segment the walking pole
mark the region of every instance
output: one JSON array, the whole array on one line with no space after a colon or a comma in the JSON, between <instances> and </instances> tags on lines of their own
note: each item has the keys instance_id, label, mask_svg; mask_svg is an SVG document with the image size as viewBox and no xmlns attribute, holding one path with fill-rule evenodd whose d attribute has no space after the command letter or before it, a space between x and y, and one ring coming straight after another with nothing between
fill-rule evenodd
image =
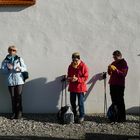
<instances>
[{"instance_id":1,"label":"walking pole","mask_svg":"<svg viewBox=\"0 0 140 140\"><path fill-rule=\"evenodd\" d=\"M107 103L106 90L106 72L103 72L104 85L104 115L106 118L107 108Z\"/></svg>"},{"instance_id":2,"label":"walking pole","mask_svg":"<svg viewBox=\"0 0 140 140\"><path fill-rule=\"evenodd\" d=\"M64 83L63 79L61 80L62 84L62 89L61 102L61 109L63 105L63 95Z\"/></svg>"},{"instance_id":3,"label":"walking pole","mask_svg":"<svg viewBox=\"0 0 140 140\"><path fill-rule=\"evenodd\" d=\"M61 107L63 106L64 90L65 90L65 92L66 92L66 75L63 75L62 79L61 79L61 82L62 82L62 96L61 96ZM65 95L65 104L66 104L66 95ZM65 93L66 94L66 93Z\"/></svg>"},{"instance_id":4,"label":"walking pole","mask_svg":"<svg viewBox=\"0 0 140 140\"><path fill-rule=\"evenodd\" d=\"M66 87L67 89L67 84L66 75L63 75L63 77L61 81L62 83L62 98L63 96L63 91L64 89L65 99L65 107L67 104L67 91ZM62 102L61 103L62 105Z\"/></svg>"},{"instance_id":5,"label":"walking pole","mask_svg":"<svg viewBox=\"0 0 140 140\"><path fill-rule=\"evenodd\" d=\"M65 79L64 83L65 95L65 105L67 105L67 85L66 76Z\"/></svg>"}]
</instances>

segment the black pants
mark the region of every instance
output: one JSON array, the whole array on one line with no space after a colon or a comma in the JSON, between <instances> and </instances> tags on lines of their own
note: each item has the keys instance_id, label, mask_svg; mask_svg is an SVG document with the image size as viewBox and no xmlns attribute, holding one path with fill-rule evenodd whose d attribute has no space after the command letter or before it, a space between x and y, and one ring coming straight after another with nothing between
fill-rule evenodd
<instances>
[{"instance_id":1,"label":"black pants","mask_svg":"<svg viewBox=\"0 0 140 140\"><path fill-rule=\"evenodd\" d=\"M110 92L112 103L116 104L118 109L118 121L125 121L126 119L125 105L124 100L124 89L126 89L122 86L110 85Z\"/></svg>"},{"instance_id":2,"label":"black pants","mask_svg":"<svg viewBox=\"0 0 140 140\"><path fill-rule=\"evenodd\" d=\"M19 85L15 86L9 86L8 88L11 96L12 106L12 111L16 116L20 113L18 112L22 112L22 93L23 85Z\"/></svg>"}]
</instances>

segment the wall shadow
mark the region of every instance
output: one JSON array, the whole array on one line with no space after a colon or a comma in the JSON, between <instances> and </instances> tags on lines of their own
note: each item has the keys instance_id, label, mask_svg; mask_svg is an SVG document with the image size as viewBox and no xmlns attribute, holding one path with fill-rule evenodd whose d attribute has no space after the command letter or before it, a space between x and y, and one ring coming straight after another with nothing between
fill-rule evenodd
<instances>
[{"instance_id":1,"label":"wall shadow","mask_svg":"<svg viewBox=\"0 0 140 140\"><path fill-rule=\"evenodd\" d=\"M47 82L49 81L47 79L43 77L31 80L32 81L28 81L24 84L22 98L23 96L23 113L43 113L44 115L45 111L47 113L54 113L58 112L61 103L59 103L60 95L64 89L64 86L62 90L62 84L61 79L62 81L63 76L58 76L60 77L56 77L54 81ZM1 104L0 109L0 113L10 113L11 111L11 100L10 95L8 91L6 80L7 79L5 75L3 74L1 70L0 71L0 102Z\"/></svg>"},{"instance_id":2,"label":"wall shadow","mask_svg":"<svg viewBox=\"0 0 140 140\"><path fill-rule=\"evenodd\" d=\"M11 6L1 5L0 8L0 12L19 12L24 10L30 7L32 6L18 6L20 5L16 6Z\"/></svg>"},{"instance_id":3,"label":"wall shadow","mask_svg":"<svg viewBox=\"0 0 140 140\"><path fill-rule=\"evenodd\" d=\"M46 137L32 136L0 136L0 140L66 140L66 138L62 138L50 137ZM68 139L71 140L75 140L73 139Z\"/></svg>"},{"instance_id":4,"label":"wall shadow","mask_svg":"<svg viewBox=\"0 0 140 140\"><path fill-rule=\"evenodd\" d=\"M61 83L62 76L58 76L60 77L55 78L55 80L50 82L48 82L46 78L43 77L32 80L25 83L23 93L23 112L28 113L45 113L45 112L49 113L53 113L57 112L60 105L59 106L59 101L60 95L62 91L62 81Z\"/></svg>"},{"instance_id":5,"label":"wall shadow","mask_svg":"<svg viewBox=\"0 0 140 140\"><path fill-rule=\"evenodd\" d=\"M105 118L104 114L98 114L100 115L95 114L97 115L86 115L85 117L85 121L89 121L98 123L99 124L110 124L111 123L107 116ZM130 117L132 119L129 119L129 116L126 120L127 121L123 123L136 123L140 124L140 119L139 118L137 119L134 117Z\"/></svg>"},{"instance_id":6,"label":"wall shadow","mask_svg":"<svg viewBox=\"0 0 140 140\"><path fill-rule=\"evenodd\" d=\"M128 108L126 111L127 114L137 115L140 116L140 106L133 106L135 107Z\"/></svg>"},{"instance_id":7,"label":"wall shadow","mask_svg":"<svg viewBox=\"0 0 140 140\"><path fill-rule=\"evenodd\" d=\"M93 133L87 133L85 137L85 139L92 140L139 140L139 136L131 136L121 135L107 134Z\"/></svg>"},{"instance_id":8,"label":"wall shadow","mask_svg":"<svg viewBox=\"0 0 140 140\"><path fill-rule=\"evenodd\" d=\"M23 114L23 119L29 121L44 122L42 123L46 122L44 123L49 123L58 124L59 123L56 112L55 114L51 114L49 113L47 114Z\"/></svg>"},{"instance_id":9,"label":"wall shadow","mask_svg":"<svg viewBox=\"0 0 140 140\"><path fill-rule=\"evenodd\" d=\"M87 84L91 84L90 85L85 95L84 101L86 101L93 88L98 80L100 81L103 80L103 73L98 73L94 75L87 83Z\"/></svg>"},{"instance_id":10,"label":"wall shadow","mask_svg":"<svg viewBox=\"0 0 140 140\"><path fill-rule=\"evenodd\" d=\"M6 76L3 74L1 68L0 70L0 112L10 112L11 110L11 103L10 94L9 94L7 85L6 80Z\"/></svg>"},{"instance_id":11,"label":"wall shadow","mask_svg":"<svg viewBox=\"0 0 140 140\"><path fill-rule=\"evenodd\" d=\"M110 123L110 122L107 117L104 117L106 116L99 114L101 115L96 116L98 115L93 116L92 114L92 116L88 115L85 116L85 121L89 121L98 123L99 124L105 124Z\"/></svg>"}]
</instances>

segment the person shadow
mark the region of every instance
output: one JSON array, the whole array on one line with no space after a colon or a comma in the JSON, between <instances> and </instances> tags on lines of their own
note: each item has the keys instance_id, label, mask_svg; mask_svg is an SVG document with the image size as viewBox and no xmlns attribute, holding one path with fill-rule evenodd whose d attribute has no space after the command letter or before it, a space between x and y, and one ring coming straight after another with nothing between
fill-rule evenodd
<instances>
[{"instance_id":1,"label":"person shadow","mask_svg":"<svg viewBox=\"0 0 140 140\"><path fill-rule=\"evenodd\" d=\"M87 83L89 85L90 85L85 95L84 100L85 101L86 101L88 97L95 85L97 81L100 81L104 79L103 77L103 73L98 73L93 76L92 77Z\"/></svg>"},{"instance_id":2,"label":"person shadow","mask_svg":"<svg viewBox=\"0 0 140 140\"><path fill-rule=\"evenodd\" d=\"M25 82L23 89L22 97L23 113L23 117L25 117L25 119L31 119L41 121L56 122L57 120L56 115L54 115L60 108L61 100L60 100L62 95L61 95L64 90L65 86L63 85L62 87L62 80L64 77L64 75L56 77L54 81L48 81L48 79L44 77L42 77ZM0 70L0 100L1 104L0 109L0 114L5 117L10 118L10 114L12 109L11 104L11 100L10 96L6 82L6 76L3 74L1 68ZM49 116L48 114L49 112Z\"/></svg>"},{"instance_id":3,"label":"person shadow","mask_svg":"<svg viewBox=\"0 0 140 140\"><path fill-rule=\"evenodd\" d=\"M11 107L10 109L11 105L11 101L10 96L7 85L6 80L6 74L5 76L0 68L0 104L1 102L0 109L0 113L1 115L5 115L6 114L4 113L11 112Z\"/></svg>"},{"instance_id":4,"label":"person shadow","mask_svg":"<svg viewBox=\"0 0 140 140\"><path fill-rule=\"evenodd\" d=\"M48 79L44 77L39 77L41 78L34 79L25 83L23 91L23 111L25 115L24 116L27 120L30 119L32 119L37 121L54 122L54 123L57 121L56 114L54 118L54 114L59 111L60 106L60 102L61 94L65 87L63 85L62 87L62 82L63 74L62 76L56 77L54 81L48 81ZM53 120L52 118L51 116L53 116ZM30 114L32 115L29 115Z\"/></svg>"}]
</instances>

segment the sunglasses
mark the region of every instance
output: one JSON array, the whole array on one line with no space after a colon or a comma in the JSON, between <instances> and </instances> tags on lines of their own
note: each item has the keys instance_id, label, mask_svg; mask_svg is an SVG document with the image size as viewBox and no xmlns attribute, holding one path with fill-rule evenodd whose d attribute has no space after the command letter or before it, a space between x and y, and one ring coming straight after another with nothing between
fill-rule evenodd
<instances>
[{"instance_id":1,"label":"sunglasses","mask_svg":"<svg viewBox=\"0 0 140 140\"><path fill-rule=\"evenodd\" d=\"M80 59L80 57L78 56L73 56L72 59Z\"/></svg>"},{"instance_id":2,"label":"sunglasses","mask_svg":"<svg viewBox=\"0 0 140 140\"><path fill-rule=\"evenodd\" d=\"M9 51L16 52L16 50L12 49Z\"/></svg>"},{"instance_id":3,"label":"sunglasses","mask_svg":"<svg viewBox=\"0 0 140 140\"><path fill-rule=\"evenodd\" d=\"M76 58L74 58L72 59L73 63L74 61L78 61L80 59Z\"/></svg>"}]
</instances>

